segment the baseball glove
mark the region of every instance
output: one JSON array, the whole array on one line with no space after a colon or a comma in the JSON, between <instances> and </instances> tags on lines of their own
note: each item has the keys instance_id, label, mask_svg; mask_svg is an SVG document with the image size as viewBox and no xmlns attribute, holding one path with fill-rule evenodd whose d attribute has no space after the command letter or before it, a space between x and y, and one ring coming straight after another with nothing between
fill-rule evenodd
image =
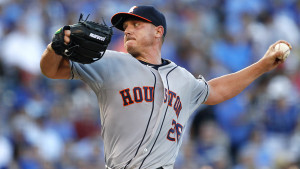
<instances>
[{"instance_id":1,"label":"baseball glove","mask_svg":"<svg viewBox=\"0 0 300 169\"><path fill-rule=\"evenodd\" d=\"M56 54L60 55L67 59L80 63L85 64L89 64L101 59L105 52L111 40L112 34L113 34L112 27L107 26L103 20L103 24L95 23L97 22L87 21L89 14L85 20L82 19L84 14L80 14L80 17L78 23L71 25L65 26L61 28L57 31L53 37L51 46L54 50ZM71 30L70 40L69 44L64 44L64 30Z\"/></svg>"}]
</instances>

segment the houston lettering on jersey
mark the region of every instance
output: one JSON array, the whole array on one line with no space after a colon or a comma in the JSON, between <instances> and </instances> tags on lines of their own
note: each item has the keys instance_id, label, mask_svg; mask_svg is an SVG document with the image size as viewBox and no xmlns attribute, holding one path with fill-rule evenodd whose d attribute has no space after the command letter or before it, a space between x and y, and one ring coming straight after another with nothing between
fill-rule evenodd
<instances>
[{"instance_id":1,"label":"houston lettering on jersey","mask_svg":"<svg viewBox=\"0 0 300 169\"><path fill-rule=\"evenodd\" d=\"M176 93L172 91L165 88L164 103L168 102L167 101L168 100L169 100L168 103L168 106L173 107L174 110L176 114L176 115L178 119L178 117L182 108L182 104L180 100L180 97L176 95ZM173 104L174 101L174 106Z\"/></svg>"},{"instance_id":2,"label":"houston lettering on jersey","mask_svg":"<svg viewBox=\"0 0 300 169\"><path fill-rule=\"evenodd\" d=\"M134 87L131 91L129 88L119 91L120 94L123 101L123 106L127 106L136 103L140 103L144 101L149 102L153 102L154 98L154 87L148 86L144 86L142 87ZM173 107L174 110L177 117L177 119L179 115L182 108L182 104L179 96L174 92L170 90L166 89L165 88L164 103L166 103L168 99L168 106Z\"/></svg>"},{"instance_id":3,"label":"houston lettering on jersey","mask_svg":"<svg viewBox=\"0 0 300 169\"><path fill-rule=\"evenodd\" d=\"M132 104L135 103L140 103L144 101L149 102L153 102L154 98L153 99L154 93L154 87L145 86L143 87L134 87L131 92L129 88L122 90L119 92L122 98L123 102L123 106L127 106Z\"/></svg>"}]
</instances>

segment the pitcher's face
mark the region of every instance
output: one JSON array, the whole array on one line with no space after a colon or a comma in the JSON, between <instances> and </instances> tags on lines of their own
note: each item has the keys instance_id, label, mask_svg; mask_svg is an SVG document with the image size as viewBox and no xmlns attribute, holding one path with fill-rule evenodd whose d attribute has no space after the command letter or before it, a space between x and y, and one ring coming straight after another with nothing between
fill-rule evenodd
<instances>
[{"instance_id":1,"label":"pitcher's face","mask_svg":"<svg viewBox=\"0 0 300 169\"><path fill-rule=\"evenodd\" d=\"M144 49L152 46L154 42L155 38L156 27L151 23L145 21L132 19L128 19L130 20L125 21L123 25L124 31L124 46L128 53L129 53L134 56L135 56L142 52Z\"/></svg>"}]
</instances>

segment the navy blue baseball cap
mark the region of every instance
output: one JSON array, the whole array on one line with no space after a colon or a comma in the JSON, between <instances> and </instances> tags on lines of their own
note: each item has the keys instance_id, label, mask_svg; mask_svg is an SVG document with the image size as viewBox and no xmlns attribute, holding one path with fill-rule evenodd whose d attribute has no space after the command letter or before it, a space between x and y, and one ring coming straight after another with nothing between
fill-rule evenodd
<instances>
[{"instance_id":1,"label":"navy blue baseball cap","mask_svg":"<svg viewBox=\"0 0 300 169\"><path fill-rule=\"evenodd\" d=\"M119 12L112 16L111 20L112 26L113 24L116 28L121 30L124 31L123 27L123 23L129 18L134 18L141 19L145 21L149 22L156 26L163 26L164 30L164 34L163 34L165 37L167 30L166 21L165 17L162 13L152 6L134 6L128 11L130 12Z\"/></svg>"}]
</instances>

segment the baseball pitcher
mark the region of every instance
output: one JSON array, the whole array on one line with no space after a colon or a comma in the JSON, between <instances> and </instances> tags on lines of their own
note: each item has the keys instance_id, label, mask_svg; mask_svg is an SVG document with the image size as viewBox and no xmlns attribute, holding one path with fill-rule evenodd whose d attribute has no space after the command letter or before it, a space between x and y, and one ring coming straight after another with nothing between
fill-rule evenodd
<instances>
[{"instance_id":1,"label":"baseball pitcher","mask_svg":"<svg viewBox=\"0 0 300 169\"><path fill-rule=\"evenodd\" d=\"M274 49L275 44L284 43L291 47L286 41L279 41L271 45L264 56L257 62L241 71L207 81L201 76L196 78L184 68L177 66L173 61L162 59L161 50L167 31L167 26L165 16L152 6L134 6L127 12L121 12L112 16L111 22L114 27L124 32L124 45L128 53L106 50L112 35L112 28L106 25L89 21L81 16L77 24L65 26L56 32L51 42L43 54L40 63L42 73L49 78L58 79L76 79L81 80L89 86L97 95L100 111L102 130L102 135L104 142L106 169L154 169L159 168L172 169L181 144L188 120L192 113L202 104L214 105L236 96L252 82L264 73L275 68L285 60L280 59L283 53Z\"/></svg>"}]
</instances>

